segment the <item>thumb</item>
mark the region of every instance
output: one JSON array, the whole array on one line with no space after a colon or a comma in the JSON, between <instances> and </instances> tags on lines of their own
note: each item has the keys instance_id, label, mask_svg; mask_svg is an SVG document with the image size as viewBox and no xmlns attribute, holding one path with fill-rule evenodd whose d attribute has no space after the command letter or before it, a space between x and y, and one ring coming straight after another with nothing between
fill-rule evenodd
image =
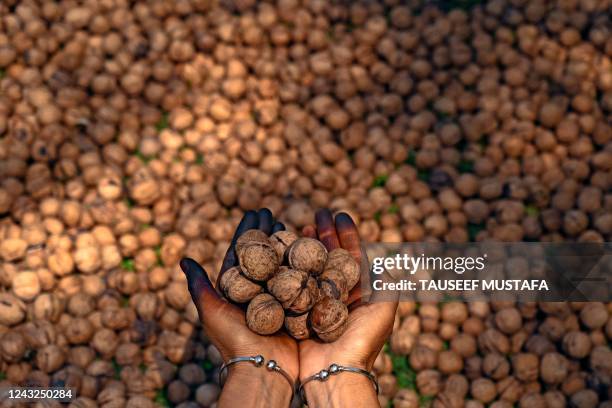
<instances>
[{"instance_id":1,"label":"thumb","mask_svg":"<svg viewBox=\"0 0 612 408\"><path fill-rule=\"evenodd\" d=\"M194 260L190 258L183 258L180 262L180 266L186 277L189 291L194 302L200 314L200 317L203 317L203 312L205 309L209 311L218 307L224 302L214 288L205 270Z\"/></svg>"}]
</instances>

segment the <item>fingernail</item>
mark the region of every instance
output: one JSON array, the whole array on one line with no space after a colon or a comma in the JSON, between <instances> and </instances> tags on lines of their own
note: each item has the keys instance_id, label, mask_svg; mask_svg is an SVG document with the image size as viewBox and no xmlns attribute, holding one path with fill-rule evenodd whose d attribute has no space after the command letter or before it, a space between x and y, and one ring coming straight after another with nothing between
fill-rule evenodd
<instances>
[{"instance_id":1,"label":"fingernail","mask_svg":"<svg viewBox=\"0 0 612 408\"><path fill-rule=\"evenodd\" d=\"M184 273L185 274L188 281L189 282L193 281L198 275L198 271L196 267L195 267L197 264L193 259L189 258L182 258L179 264Z\"/></svg>"},{"instance_id":2,"label":"fingernail","mask_svg":"<svg viewBox=\"0 0 612 408\"><path fill-rule=\"evenodd\" d=\"M347 213L342 212L336 215L336 221L337 225L342 227L349 226L353 225L354 223L352 219Z\"/></svg>"}]
</instances>

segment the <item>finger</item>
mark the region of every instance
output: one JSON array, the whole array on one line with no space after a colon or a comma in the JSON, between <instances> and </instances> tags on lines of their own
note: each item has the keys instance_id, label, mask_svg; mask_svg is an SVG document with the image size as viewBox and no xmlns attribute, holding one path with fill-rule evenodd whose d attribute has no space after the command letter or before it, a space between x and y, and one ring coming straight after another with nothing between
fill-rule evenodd
<instances>
[{"instance_id":1,"label":"finger","mask_svg":"<svg viewBox=\"0 0 612 408\"><path fill-rule=\"evenodd\" d=\"M258 215L259 219L258 228L262 231L268 235L270 235L272 231L273 221L274 223L272 212L267 208L263 208L258 211Z\"/></svg>"},{"instance_id":2,"label":"finger","mask_svg":"<svg viewBox=\"0 0 612 408\"><path fill-rule=\"evenodd\" d=\"M350 291L347 303L349 306L349 311L363 304L367 303L372 293L371 283L372 281L370 272L370 268L363 246L362 248L360 252L362 255L361 261L359 262L360 268L360 277L358 282L355 287Z\"/></svg>"},{"instance_id":3,"label":"finger","mask_svg":"<svg viewBox=\"0 0 612 408\"><path fill-rule=\"evenodd\" d=\"M212 310L214 310L224 302L220 297L213 287L211 282L206 272L197 262L190 258L183 258L180 262L180 266L186 277L189 291L193 301L197 308L201 318L204 316L204 310L206 309L208 314Z\"/></svg>"},{"instance_id":4,"label":"finger","mask_svg":"<svg viewBox=\"0 0 612 408\"><path fill-rule=\"evenodd\" d=\"M341 247L339 242L334 223L332 214L329 209L321 209L316 212L315 216L315 220L317 229L317 234L320 241L324 244L328 251Z\"/></svg>"},{"instance_id":5,"label":"finger","mask_svg":"<svg viewBox=\"0 0 612 408\"><path fill-rule=\"evenodd\" d=\"M305 237L316 239L317 237L316 230L314 226L312 225L308 225L304 227L302 231L302 235Z\"/></svg>"},{"instance_id":6,"label":"finger","mask_svg":"<svg viewBox=\"0 0 612 408\"><path fill-rule=\"evenodd\" d=\"M235 244L238 238L248 230L253 229L257 229L259 224L259 215L256 211L248 210L244 215L236 230L232 240L232 245L236 245Z\"/></svg>"},{"instance_id":7,"label":"finger","mask_svg":"<svg viewBox=\"0 0 612 408\"><path fill-rule=\"evenodd\" d=\"M286 228L284 224L280 222L276 222L272 227L272 233L274 233L280 231L284 231Z\"/></svg>"},{"instance_id":8,"label":"finger","mask_svg":"<svg viewBox=\"0 0 612 408\"><path fill-rule=\"evenodd\" d=\"M349 311L350 311L364 303L363 299L362 298L362 289L360 284L359 283L350 291L346 304L348 305Z\"/></svg>"},{"instance_id":9,"label":"finger","mask_svg":"<svg viewBox=\"0 0 612 408\"><path fill-rule=\"evenodd\" d=\"M236 229L230 245L223 260L220 272L218 275L215 287L218 287L221 276L224 272L238 263L237 256L235 250L235 245L238 238L246 231L250 229L256 229L259 223L259 219L258 214L254 211L247 211L244 215Z\"/></svg>"},{"instance_id":10,"label":"finger","mask_svg":"<svg viewBox=\"0 0 612 408\"><path fill-rule=\"evenodd\" d=\"M339 240L340 246L350 252L353 257L360 263L362 258L361 244L358 230L352 219L347 213L341 212L335 216L335 227Z\"/></svg>"}]
</instances>

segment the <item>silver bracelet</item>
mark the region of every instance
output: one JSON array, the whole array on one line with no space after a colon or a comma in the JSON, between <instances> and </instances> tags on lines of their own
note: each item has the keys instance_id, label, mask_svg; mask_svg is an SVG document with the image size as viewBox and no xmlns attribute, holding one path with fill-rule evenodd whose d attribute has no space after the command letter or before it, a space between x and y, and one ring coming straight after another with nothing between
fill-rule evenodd
<instances>
[{"instance_id":1,"label":"silver bracelet","mask_svg":"<svg viewBox=\"0 0 612 408\"><path fill-rule=\"evenodd\" d=\"M360 368L343 366L335 363L333 363L326 369L324 369L319 372L308 377L303 381L301 383L298 389L298 394L306 406L308 404L304 394L304 385L314 380L324 382L329 379L330 376L338 374L342 372L350 372L366 376L373 383L377 396L379 392L379 385L374 375L366 370Z\"/></svg>"},{"instance_id":2,"label":"silver bracelet","mask_svg":"<svg viewBox=\"0 0 612 408\"><path fill-rule=\"evenodd\" d=\"M275 360L268 360L267 363L263 355L257 355L255 356L235 357L222 364L219 371L218 377L220 386L222 383L222 376L225 370L230 366L237 363L242 362L251 362L256 367L261 367L265 362L265 366L268 371L272 371L280 373L288 382L291 388L292 394L292 399L295 391L295 384L291 377L285 370L281 368Z\"/></svg>"}]
</instances>

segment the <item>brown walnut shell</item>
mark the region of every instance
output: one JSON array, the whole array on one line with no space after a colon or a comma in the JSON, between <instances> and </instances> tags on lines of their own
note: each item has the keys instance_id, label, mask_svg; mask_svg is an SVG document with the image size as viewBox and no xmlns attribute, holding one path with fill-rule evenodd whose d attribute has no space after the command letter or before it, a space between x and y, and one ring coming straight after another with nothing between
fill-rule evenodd
<instances>
[{"instance_id":1,"label":"brown walnut shell","mask_svg":"<svg viewBox=\"0 0 612 408\"><path fill-rule=\"evenodd\" d=\"M251 242L241 246L237 253L242 273L248 278L255 281L266 281L276 274L280 263L276 252L269 243L255 242Z\"/></svg>"},{"instance_id":2,"label":"brown walnut shell","mask_svg":"<svg viewBox=\"0 0 612 408\"><path fill-rule=\"evenodd\" d=\"M235 247L237 253L245 246L254 243L261 243L271 245L271 243L267 235L263 231L256 229L251 229L246 231L237 239Z\"/></svg>"},{"instance_id":3,"label":"brown walnut shell","mask_svg":"<svg viewBox=\"0 0 612 408\"><path fill-rule=\"evenodd\" d=\"M310 337L310 329L308 325L308 313L304 313L304 314L296 316L285 316L285 328L290 335L294 338L298 340L302 340L306 339Z\"/></svg>"},{"instance_id":4,"label":"brown walnut shell","mask_svg":"<svg viewBox=\"0 0 612 408\"><path fill-rule=\"evenodd\" d=\"M289 264L293 269L302 270L314 275L318 275L322 272L327 260L327 250L321 242L315 239L309 238L299 238L289 247L287 255Z\"/></svg>"},{"instance_id":5,"label":"brown walnut shell","mask_svg":"<svg viewBox=\"0 0 612 408\"><path fill-rule=\"evenodd\" d=\"M348 310L345 304L338 300L327 297L323 297L313 308L309 314L310 325L312 329L323 342L332 342L336 340L346 331L348 324Z\"/></svg>"},{"instance_id":6,"label":"brown walnut shell","mask_svg":"<svg viewBox=\"0 0 612 408\"><path fill-rule=\"evenodd\" d=\"M327 261L324 269L335 269L341 271L346 280L348 292L349 291L354 288L359 281L360 277L360 266L359 264L348 251L342 248L337 248L329 252Z\"/></svg>"},{"instance_id":7,"label":"brown walnut shell","mask_svg":"<svg viewBox=\"0 0 612 408\"><path fill-rule=\"evenodd\" d=\"M318 278L319 285L322 296L327 296L345 302L348 300L348 288L347 281L344 275L340 270L331 268L333 269L326 269Z\"/></svg>"},{"instance_id":8,"label":"brown walnut shell","mask_svg":"<svg viewBox=\"0 0 612 408\"><path fill-rule=\"evenodd\" d=\"M308 275L308 273L281 266L278 273L271 279L267 283L268 291L282 304L283 308L295 313L303 313L309 310L314 304L316 300L318 291L315 280Z\"/></svg>"},{"instance_id":9,"label":"brown walnut shell","mask_svg":"<svg viewBox=\"0 0 612 408\"><path fill-rule=\"evenodd\" d=\"M281 304L271 295L266 293L262 293L254 297L249 304L247 308L246 317L247 326L253 331L259 334L266 335L272 334L276 332L282 327L284 320L284 312Z\"/></svg>"},{"instance_id":10,"label":"brown walnut shell","mask_svg":"<svg viewBox=\"0 0 612 408\"><path fill-rule=\"evenodd\" d=\"M238 267L233 267L222 273L219 284L220 288L226 296L233 301L239 303L244 303L248 302L258 294L262 292L263 288L259 285L251 281L242 275Z\"/></svg>"},{"instance_id":11,"label":"brown walnut shell","mask_svg":"<svg viewBox=\"0 0 612 408\"><path fill-rule=\"evenodd\" d=\"M279 260L282 264L286 250L298 239L298 235L290 231L278 231L271 235L269 239L279 258Z\"/></svg>"}]
</instances>

